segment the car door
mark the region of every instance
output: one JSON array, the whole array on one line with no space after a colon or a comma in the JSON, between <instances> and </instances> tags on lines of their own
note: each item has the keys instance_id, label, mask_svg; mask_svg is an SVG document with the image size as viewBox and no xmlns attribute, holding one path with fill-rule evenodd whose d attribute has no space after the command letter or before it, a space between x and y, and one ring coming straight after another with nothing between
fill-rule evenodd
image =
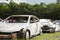
<instances>
[{"instance_id":1,"label":"car door","mask_svg":"<svg viewBox=\"0 0 60 40\"><path fill-rule=\"evenodd\" d=\"M37 25L34 17L31 17L30 20L30 25L31 35L36 35L37 29Z\"/></svg>"},{"instance_id":2,"label":"car door","mask_svg":"<svg viewBox=\"0 0 60 40\"><path fill-rule=\"evenodd\" d=\"M38 18L36 17L34 17L35 23L36 21L36 27L37 25L36 30L36 35L40 33L41 31L41 25Z\"/></svg>"}]
</instances>

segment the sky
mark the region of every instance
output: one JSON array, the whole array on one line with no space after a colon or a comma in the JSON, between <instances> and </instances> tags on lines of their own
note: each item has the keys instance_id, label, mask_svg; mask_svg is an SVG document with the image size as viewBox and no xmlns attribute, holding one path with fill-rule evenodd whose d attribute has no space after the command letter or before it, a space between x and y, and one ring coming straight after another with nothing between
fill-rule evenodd
<instances>
[{"instance_id":1,"label":"sky","mask_svg":"<svg viewBox=\"0 0 60 40\"><path fill-rule=\"evenodd\" d=\"M39 3L43 2L47 4L52 3L56 3L56 0L22 0L20 0L24 2L25 1L26 3L33 4L41 4Z\"/></svg>"},{"instance_id":2,"label":"sky","mask_svg":"<svg viewBox=\"0 0 60 40\"><path fill-rule=\"evenodd\" d=\"M20 2L25 2L31 4L41 4L39 3L43 2L47 4L52 3L56 3L56 0L20 0ZM17 2L19 1L15 0L13 0ZM6 1L4 0L0 0L1 1Z\"/></svg>"}]
</instances>

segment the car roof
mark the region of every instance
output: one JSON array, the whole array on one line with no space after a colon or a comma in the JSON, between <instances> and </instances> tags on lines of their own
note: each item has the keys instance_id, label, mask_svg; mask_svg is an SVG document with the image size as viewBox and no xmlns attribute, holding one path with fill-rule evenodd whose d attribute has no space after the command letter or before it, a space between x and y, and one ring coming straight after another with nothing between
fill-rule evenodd
<instances>
[{"instance_id":1,"label":"car roof","mask_svg":"<svg viewBox=\"0 0 60 40\"><path fill-rule=\"evenodd\" d=\"M13 16L35 16L33 15L10 15Z\"/></svg>"},{"instance_id":2,"label":"car roof","mask_svg":"<svg viewBox=\"0 0 60 40\"><path fill-rule=\"evenodd\" d=\"M12 15L10 16L5 19L3 20L5 20L11 17L20 17L18 16L27 17L34 17L38 18L36 16L32 15Z\"/></svg>"}]
</instances>

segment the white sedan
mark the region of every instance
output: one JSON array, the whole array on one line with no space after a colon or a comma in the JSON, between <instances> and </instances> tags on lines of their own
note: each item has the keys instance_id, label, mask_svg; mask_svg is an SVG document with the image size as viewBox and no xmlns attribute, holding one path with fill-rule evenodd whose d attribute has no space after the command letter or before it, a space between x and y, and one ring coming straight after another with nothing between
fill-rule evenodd
<instances>
[{"instance_id":1,"label":"white sedan","mask_svg":"<svg viewBox=\"0 0 60 40\"><path fill-rule=\"evenodd\" d=\"M0 32L7 33L18 33L19 38L22 34L26 39L29 39L31 37L42 33L41 25L40 24L39 20L36 16L30 15L13 15L8 17L4 20L5 21L1 23L0 28Z\"/></svg>"},{"instance_id":2,"label":"white sedan","mask_svg":"<svg viewBox=\"0 0 60 40\"><path fill-rule=\"evenodd\" d=\"M40 21L42 25L42 27L41 27L43 32L47 32L45 31L51 32L55 32L56 28L54 23L50 21L52 20L49 19L40 19Z\"/></svg>"}]
</instances>

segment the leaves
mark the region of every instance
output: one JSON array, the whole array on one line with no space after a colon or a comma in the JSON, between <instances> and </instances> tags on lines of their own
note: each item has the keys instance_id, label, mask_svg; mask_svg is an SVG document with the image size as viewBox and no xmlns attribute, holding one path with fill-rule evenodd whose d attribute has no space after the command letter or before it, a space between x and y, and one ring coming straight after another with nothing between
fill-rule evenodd
<instances>
[{"instance_id":1,"label":"leaves","mask_svg":"<svg viewBox=\"0 0 60 40\"><path fill-rule=\"evenodd\" d=\"M15 3L12 3L8 4L0 4L0 17L4 19L5 18L10 15L22 15L20 14L25 15L35 15L40 18L44 18L53 19L60 19L60 4L50 4L46 5L45 3L37 4L33 5L25 3L20 3L19 5Z\"/></svg>"}]
</instances>

